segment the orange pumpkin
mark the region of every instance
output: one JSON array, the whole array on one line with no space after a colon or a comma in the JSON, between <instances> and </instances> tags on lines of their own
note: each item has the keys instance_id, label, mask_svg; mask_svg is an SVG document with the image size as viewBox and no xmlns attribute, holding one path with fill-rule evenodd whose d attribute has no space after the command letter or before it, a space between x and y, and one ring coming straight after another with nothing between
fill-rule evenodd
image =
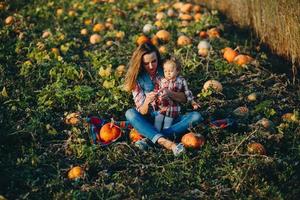
<instances>
[{"instance_id":1,"label":"orange pumpkin","mask_svg":"<svg viewBox=\"0 0 300 200\"><path fill-rule=\"evenodd\" d=\"M121 131L118 127L111 123L106 123L105 126L104 124L100 130L100 131L99 135L101 141L102 140L104 142L110 142L116 139L121 135Z\"/></svg>"},{"instance_id":2,"label":"orange pumpkin","mask_svg":"<svg viewBox=\"0 0 300 200\"><path fill-rule=\"evenodd\" d=\"M150 39L144 35L142 35L138 37L136 41L137 44L140 45L145 43L150 42Z\"/></svg>"},{"instance_id":3,"label":"orange pumpkin","mask_svg":"<svg viewBox=\"0 0 300 200\"><path fill-rule=\"evenodd\" d=\"M201 20L202 16L200 13L196 13L194 16L194 20L198 22L199 21Z\"/></svg>"},{"instance_id":4,"label":"orange pumpkin","mask_svg":"<svg viewBox=\"0 0 300 200\"><path fill-rule=\"evenodd\" d=\"M156 35L158 38L159 39L163 41L168 42L170 40L171 36L169 32L165 30L161 30L157 32Z\"/></svg>"},{"instance_id":5,"label":"orange pumpkin","mask_svg":"<svg viewBox=\"0 0 300 200\"><path fill-rule=\"evenodd\" d=\"M68 171L68 178L72 180L82 177L84 175L84 171L80 166L76 166L72 168Z\"/></svg>"},{"instance_id":6,"label":"orange pumpkin","mask_svg":"<svg viewBox=\"0 0 300 200\"><path fill-rule=\"evenodd\" d=\"M137 130L133 129L132 129L129 134L129 137L132 142L135 142L141 140L143 138L144 138Z\"/></svg>"},{"instance_id":7,"label":"orange pumpkin","mask_svg":"<svg viewBox=\"0 0 300 200\"><path fill-rule=\"evenodd\" d=\"M187 13L191 12L191 11L193 8L193 4L189 3L187 3L183 4L180 8L180 11L183 13Z\"/></svg>"},{"instance_id":8,"label":"orange pumpkin","mask_svg":"<svg viewBox=\"0 0 300 200\"><path fill-rule=\"evenodd\" d=\"M210 38L219 38L220 36L219 30L216 28L212 28L208 30L207 33Z\"/></svg>"},{"instance_id":9,"label":"orange pumpkin","mask_svg":"<svg viewBox=\"0 0 300 200\"><path fill-rule=\"evenodd\" d=\"M180 46L185 46L191 44L192 42L190 38L184 35L182 35L178 38L177 43L177 45Z\"/></svg>"},{"instance_id":10,"label":"orange pumpkin","mask_svg":"<svg viewBox=\"0 0 300 200\"><path fill-rule=\"evenodd\" d=\"M235 57L233 61L235 64L240 65L245 65L249 63L253 60L253 58L247 55L239 55Z\"/></svg>"},{"instance_id":11,"label":"orange pumpkin","mask_svg":"<svg viewBox=\"0 0 300 200\"><path fill-rule=\"evenodd\" d=\"M181 141L183 145L187 148L199 149L200 147L204 145L205 141L204 137L202 136L196 135L195 133L191 132L186 134L182 137Z\"/></svg>"},{"instance_id":12,"label":"orange pumpkin","mask_svg":"<svg viewBox=\"0 0 300 200\"><path fill-rule=\"evenodd\" d=\"M162 54L166 54L168 51L167 47L165 46L160 46L159 48L159 52Z\"/></svg>"},{"instance_id":13,"label":"orange pumpkin","mask_svg":"<svg viewBox=\"0 0 300 200\"><path fill-rule=\"evenodd\" d=\"M253 154L266 155L266 150L262 144L255 142L248 144L247 148L248 152L248 153Z\"/></svg>"},{"instance_id":14,"label":"orange pumpkin","mask_svg":"<svg viewBox=\"0 0 300 200\"><path fill-rule=\"evenodd\" d=\"M203 38L203 39L208 37L208 35L206 31L201 31L199 34L200 37Z\"/></svg>"},{"instance_id":15,"label":"orange pumpkin","mask_svg":"<svg viewBox=\"0 0 300 200\"><path fill-rule=\"evenodd\" d=\"M71 113L67 115L65 119L65 123L71 125L76 125L80 123L80 117L79 113Z\"/></svg>"},{"instance_id":16,"label":"orange pumpkin","mask_svg":"<svg viewBox=\"0 0 300 200\"><path fill-rule=\"evenodd\" d=\"M287 113L283 114L281 118L282 118L283 121L292 122L298 122L298 118L296 114L292 113Z\"/></svg>"},{"instance_id":17,"label":"orange pumpkin","mask_svg":"<svg viewBox=\"0 0 300 200\"><path fill-rule=\"evenodd\" d=\"M189 21L193 19L193 17L191 15L187 14L180 14L179 17L180 21L181 20Z\"/></svg>"},{"instance_id":18,"label":"orange pumpkin","mask_svg":"<svg viewBox=\"0 0 300 200\"><path fill-rule=\"evenodd\" d=\"M104 30L105 30L105 25L101 23L96 23L98 24L95 24L93 28L93 32L100 32Z\"/></svg>"},{"instance_id":19,"label":"orange pumpkin","mask_svg":"<svg viewBox=\"0 0 300 200\"><path fill-rule=\"evenodd\" d=\"M236 51L232 49L227 47L227 48L224 49L224 53L223 56L229 63L233 62L236 56L238 56L238 52L236 52Z\"/></svg>"},{"instance_id":20,"label":"orange pumpkin","mask_svg":"<svg viewBox=\"0 0 300 200\"><path fill-rule=\"evenodd\" d=\"M156 35L151 38L151 43L156 46L160 45L159 44L159 39Z\"/></svg>"},{"instance_id":21,"label":"orange pumpkin","mask_svg":"<svg viewBox=\"0 0 300 200\"><path fill-rule=\"evenodd\" d=\"M6 21L4 21L6 25L9 25L13 24L14 20L14 17L13 16L9 16L4 20Z\"/></svg>"},{"instance_id":22,"label":"orange pumpkin","mask_svg":"<svg viewBox=\"0 0 300 200\"><path fill-rule=\"evenodd\" d=\"M193 11L196 13L198 13L202 10L201 9L200 5L196 5L193 7Z\"/></svg>"},{"instance_id":23,"label":"orange pumpkin","mask_svg":"<svg viewBox=\"0 0 300 200\"><path fill-rule=\"evenodd\" d=\"M101 37L101 36L97 34L94 34L90 36L90 43L92 44L96 44L100 42L102 38Z\"/></svg>"}]
</instances>

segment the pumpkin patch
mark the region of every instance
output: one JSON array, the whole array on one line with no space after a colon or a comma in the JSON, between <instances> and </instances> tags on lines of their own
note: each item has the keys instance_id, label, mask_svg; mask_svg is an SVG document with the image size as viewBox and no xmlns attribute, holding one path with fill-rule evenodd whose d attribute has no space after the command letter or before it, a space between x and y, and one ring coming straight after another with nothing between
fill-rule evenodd
<instances>
[{"instance_id":1,"label":"pumpkin patch","mask_svg":"<svg viewBox=\"0 0 300 200\"><path fill-rule=\"evenodd\" d=\"M290 52L289 38L282 38L281 32L287 34L298 28L297 20L290 20L290 25L285 21L290 19L282 10L287 9L294 16L298 16L296 0L281 2L274 0L270 8L277 11L268 14L264 1L212 1L130 0L75 0L19 1L0 0L0 7L0 155L1 174L0 183L0 196L9 199L243 199L297 199L299 195L297 188L300 178L298 167L300 138L299 131L299 90L297 51L291 53L292 60L285 60L268 50L264 43L276 36L281 52ZM161 64L167 59L175 57L181 65L180 74L186 81L188 89L186 100L180 95L180 118L174 119L173 126L181 127L179 120L182 116L188 123L175 134L173 128L160 131L152 130L153 137L146 131L141 131L147 138L138 133L127 120L127 110L137 107L132 91L124 91L125 80L132 71L131 59L135 49L145 42L154 44L161 55L157 57L159 73L162 77ZM256 30L247 25L255 23L265 24L260 16L267 16L274 21L274 29ZM149 113L140 116L149 118L149 124L142 124L142 128L153 125L152 119L157 109L154 102L149 105ZM244 21L238 21L236 16L227 16L227 7L243 13ZM157 142L161 136L169 138L172 150L164 148ZM132 74L140 80L146 78L147 84L139 86L152 90L150 78ZM173 149L184 149L181 142L186 148L181 157L175 157ZM135 66L138 72L144 70L138 60ZM283 24L291 28L277 29L276 24ZM152 146L143 150L138 148L139 144ZM254 8L244 12L239 9L244 6ZM299 41L298 35L293 35L293 41ZM244 26L238 27L231 22L240 24L244 22ZM199 123L190 124L190 117ZM170 98L177 96L173 93L169 93ZM263 13L251 13L258 9ZM211 9L222 6L223 10ZM143 93L140 100L144 100ZM276 69L282 66L283 70Z\"/></svg>"}]
</instances>

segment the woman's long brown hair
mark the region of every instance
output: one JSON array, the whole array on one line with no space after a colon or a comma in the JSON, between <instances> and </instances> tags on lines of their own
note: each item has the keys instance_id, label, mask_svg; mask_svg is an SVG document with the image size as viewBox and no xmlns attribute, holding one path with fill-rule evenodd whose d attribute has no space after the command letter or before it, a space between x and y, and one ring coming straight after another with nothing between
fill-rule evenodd
<instances>
[{"instance_id":1,"label":"woman's long brown hair","mask_svg":"<svg viewBox=\"0 0 300 200\"><path fill-rule=\"evenodd\" d=\"M134 88L135 87L137 78L139 74L142 70L142 61L143 55L155 52L157 56L158 67L161 67L161 59L160 54L158 50L153 44L149 43L144 43L139 46L136 49L133 53L133 54L130 60L128 70L125 77L124 86L124 90L128 92L131 92Z\"/></svg>"}]
</instances>

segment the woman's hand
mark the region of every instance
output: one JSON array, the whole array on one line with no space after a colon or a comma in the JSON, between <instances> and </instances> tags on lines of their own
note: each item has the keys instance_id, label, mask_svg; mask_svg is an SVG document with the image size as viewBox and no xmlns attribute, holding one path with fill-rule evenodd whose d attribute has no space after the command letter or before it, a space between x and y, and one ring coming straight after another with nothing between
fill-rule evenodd
<instances>
[{"instance_id":1,"label":"woman's hand","mask_svg":"<svg viewBox=\"0 0 300 200\"><path fill-rule=\"evenodd\" d=\"M145 103L148 104L149 104L154 101L157 97L157 92L151 92L146 95Z\"/></svg>"},{"instance_id":2,"label":"woman's hand","mask_svg":"<svg viewBox=\"0 0 300 200\"><path fill-rule=\"evenodd\" d=\"M187 100L184 92L175 92L170 90L166 88L165 88L161 90L161 98L164 99L170 99L177 102L182 103L186 103Z\"/></svg>"}]
</instances>

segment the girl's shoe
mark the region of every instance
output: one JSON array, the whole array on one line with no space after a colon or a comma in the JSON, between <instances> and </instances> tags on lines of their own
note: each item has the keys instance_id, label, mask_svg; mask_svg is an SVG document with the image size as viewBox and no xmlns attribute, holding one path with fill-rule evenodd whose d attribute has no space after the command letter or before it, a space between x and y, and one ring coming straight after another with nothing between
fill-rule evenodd
<instances>
[{"instance_id":1,"label":"girl's shoe","mask_svg":"<svg viewBox=\"0 0 300 200\"><path fill-rule=\"evenodd\" d=\"M173 149L172 149L174 156L177 156L175 157L182 155L184 153L185 153L186 150L183 144L181 143L180 143Z\"/></svg>"}]
</instances>

